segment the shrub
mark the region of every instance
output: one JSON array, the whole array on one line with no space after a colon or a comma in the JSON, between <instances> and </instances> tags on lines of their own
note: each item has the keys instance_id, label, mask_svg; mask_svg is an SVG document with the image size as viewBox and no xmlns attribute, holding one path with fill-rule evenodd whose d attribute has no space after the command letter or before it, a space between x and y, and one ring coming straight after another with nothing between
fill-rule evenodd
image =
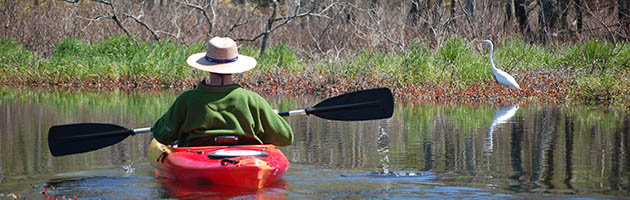
<instances>
[{"instance_id":1,"label":"shrub","mask_svg":"<svg viewBox=\"0 0 630 200\"><path fill-rule=\"evenodd\" d=\"M565 51L562 59L562 63L568 66L579 68L583 68L587 70L590 75L597 69L599 70L600 74L604 72L607 69L613 66L613 64L611 61L615 54L615 47L613 44L606 42L602 42L595 40L591 40L584 44L579 44L568 47Z\"/></svg>"}]
</instances>

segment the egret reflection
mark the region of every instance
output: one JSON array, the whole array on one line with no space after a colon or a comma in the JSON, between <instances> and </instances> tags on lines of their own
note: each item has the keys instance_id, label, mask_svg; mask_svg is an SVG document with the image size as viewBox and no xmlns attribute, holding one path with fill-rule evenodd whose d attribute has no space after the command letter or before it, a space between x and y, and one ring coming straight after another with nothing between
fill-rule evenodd
<instances>
[{"instance_id":1,"label":"egret reflection","mask_svg":"<svg viewBox=\"0 0 630 200\"><path fill-rule=\"evenodd\" d=\"M519 107L518 105L508 105L502 107L498 109L491 123L489 130L487 139L485 145L484 151L487 152L493 152L493 133L494 129L498 127L500 125L507 122L508 121L514 116Z\"/></svg>"}]
</instances>

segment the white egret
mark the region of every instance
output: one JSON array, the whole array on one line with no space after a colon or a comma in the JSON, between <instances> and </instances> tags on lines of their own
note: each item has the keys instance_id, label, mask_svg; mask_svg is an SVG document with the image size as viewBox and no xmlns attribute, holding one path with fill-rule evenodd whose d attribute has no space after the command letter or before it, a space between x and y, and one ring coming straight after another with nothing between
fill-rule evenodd
<instances>
[{"instance_id":1,"label":"white egret","mask_svg":"<svg viewBox=\"0 0 630 200\"><path fill-rule=\"evenodd\" d=\"M488 134L488 138L487 138L484 151L487 152L493 152L493 133L494 129L498 127L499 125L507 122L514 116L516 112L519 108L519 105L506 105L508 106L501 107L496 113L491 123Z\"/></svg>"},{"instance_id":2,"label":"white egret","mask_svg":"<svg viewBox=\"0 0 630 200\"><path fill-rule=\"evenodd\" d=\"M514 89L520 90L520 86L519 85L512 76L505 72L500 69L496 68L493 62L492 56L493 50L493 43L489 40L486 40L482 41L482 44L486 44L490 46L489 55L489 60L492 72L494 73L495 80L499 83Z\"/></svg>"}]
</instances>

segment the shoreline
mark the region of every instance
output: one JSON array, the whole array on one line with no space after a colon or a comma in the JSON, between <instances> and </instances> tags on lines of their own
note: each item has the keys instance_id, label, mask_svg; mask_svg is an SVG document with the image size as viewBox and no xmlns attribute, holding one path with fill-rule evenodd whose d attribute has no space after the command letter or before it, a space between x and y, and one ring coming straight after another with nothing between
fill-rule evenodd
<instances>
[{"instance_id":1,"label":"shoreline","mask_svg":"<svg viewBox=\"0 0 630 200\"><path fill-rule=\"evenodd\" d=\"M266 96L286 95L291 96L321 96L325 98L348 92L372 88L387 87L391 89L397 101L406 103L417 104L431 103L436 104L488 104L492 105L505 104L521 104L581 105L594 106L618 107L630 113L630 104L616 104L603 100L599 102L582 102L574 96L579 88L575 87L575 78L571 77L576 72L569 70L551 70L514 73L523 90L515 90L499 85L492 80L483 82L463 85L457 85L456 80L436 83L405 83L400 86L393 86L383 79L368 77L348 79L338 76L332 78L327 76L317 75L307 71L287 75L288 72L281 70L267 70L235 75L235 81L245 88ZM7 77L7 81L3 82L0 86L11 88L32 88L70 90L103 91L110 91L119 90L128 92L133 91L165 91L169 90L180 92L191 89L198 83L198 79L177 79L165 84L154 78L129 78L89 80L40 80L36 82Z\"/></svg>"}]
</instances>

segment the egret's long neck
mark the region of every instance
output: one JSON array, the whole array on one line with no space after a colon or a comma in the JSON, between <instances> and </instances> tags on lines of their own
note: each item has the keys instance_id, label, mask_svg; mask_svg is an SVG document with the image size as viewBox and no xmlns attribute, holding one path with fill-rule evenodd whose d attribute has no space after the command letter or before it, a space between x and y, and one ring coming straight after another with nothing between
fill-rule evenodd
<instances>
[{"instance_id":1,"label":"egret's long neck","mask_svg":"<svg viewBox=\"0 0 630 200\"><path fill-rule=\"evenodd\" d=\"M489 60L491 68L492 71L494 72L498 71L497 70L495 66L492 58L493 50L493 46L492 44L488 45L490 46L489 53Z\"/></svg>"}]
</instances>

